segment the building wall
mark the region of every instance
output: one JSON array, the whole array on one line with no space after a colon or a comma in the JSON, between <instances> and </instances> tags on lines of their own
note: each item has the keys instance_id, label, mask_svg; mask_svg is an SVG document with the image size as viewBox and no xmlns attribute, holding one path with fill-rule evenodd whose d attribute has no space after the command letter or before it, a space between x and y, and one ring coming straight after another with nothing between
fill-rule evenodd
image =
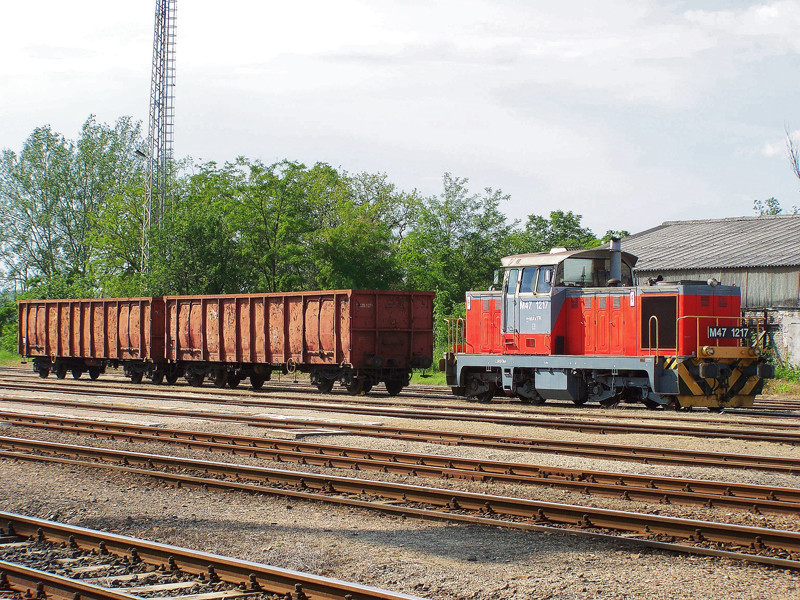
<instances>
[{"instance_id":1,"label":"building wall","mask_svg":"<svg viewBox=\"0 0 800 600\"><path fill-rule=\"evenodd\" d=\"M800 308L800 267L775 267L769 268L698 270L636 271L636 277L642 282L661 273L665 280L671 281L684 279L704 281L713 278L726 285L735 285L741 287L744 309L759 309Z\"/></svg>"},{"instance_id":2,"label":"building wall","mask_svg":"<svg viewBox=\"0 0 800 600\"><path fill-rule=\"evenodd\" d=\"M781 320L780 328L781 340L776 340L776 344L788 363L793 365L800 366L800 310L786 310L779 311Z\"/></svg>"}]
</instances>

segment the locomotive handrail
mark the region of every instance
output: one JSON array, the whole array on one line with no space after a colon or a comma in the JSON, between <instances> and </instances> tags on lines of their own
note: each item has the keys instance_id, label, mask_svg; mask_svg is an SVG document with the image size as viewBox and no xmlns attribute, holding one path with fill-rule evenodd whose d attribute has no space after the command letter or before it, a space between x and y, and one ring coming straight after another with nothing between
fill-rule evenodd
<instances>
[{"instance_id":1,"label":"locomotive handrail","mask_svg":"<svg viewBox=\"0 0 800 600\"><path fill-rule=\"evenodd\" d=\"M648 353L652 353L652 323L654 319L655 321L656 352L655 355L658 356L659 352L659 329L658 318L656 315L652 315L649 319L648 324Z\"/></svg>"},{"instance_id":2,"label":"locomotive handrail","mask_svg":"<svg viewBox=\"0 0 800 600\"><path fill-rule=\"evenodd\" d=\"M455 354L464 350L466 346L465 339L465 320L462 316L458 318L444 318L448 325L448 340L447 344L449 349Z\"/></svg>"},{"instance_id":3,"label":"locomotive handrail","mask_svg":"<svg viewBox=\"0 0 800 600\"><path fill-rule=\"evenodd\" d=\"M736 323L741 324L745 321L745 317L731 315L725 316L697 315L684 315L676 319L676 336L679 329L678 327L681 321L685 319L695 319L695 345L700 346L700 319L714 320L714 326L719 328L721 320L732 320ZM761 343L766 332L765 322L764 324L761 319L756 319L756 330L753 344L746 344L746 338L708 338L708 341L702 345L716 348L720 348L719 341L724 339L729 341L732 339L738 341L738 347L743 347L747 345L755 350L760 341ZM678 357L677 341L675 358ZM713 345L710 340L714 340ZM750 328L745 325L746 328Z\"/></svg>"}]
</instances>

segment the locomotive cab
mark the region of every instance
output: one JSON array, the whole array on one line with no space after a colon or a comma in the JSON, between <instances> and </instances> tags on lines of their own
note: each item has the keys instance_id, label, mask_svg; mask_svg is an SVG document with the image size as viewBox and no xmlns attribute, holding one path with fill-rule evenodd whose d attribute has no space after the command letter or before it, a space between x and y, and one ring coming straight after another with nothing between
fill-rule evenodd
<instances>
[{"instance_id":1,"label":"locomotive cab","mask_svg":"<svg viewBox=\"0 0 800 600\"><path fill-rule=\"evenodd\" d=\"M450 321L450 350L442 364L454 393L487 402L497 393L519 397L523 402L540 403L546 399L569 400L579 405L591 399L610 406L619 402L642 402L651 407L667 404L675 406L706 406L713 409L729 406L750 406L770 372L751 341L764 331L741 326L739 288L686 281L634 286L633 271L637 257L621 251L618 239L607 246L588 250L555 249L548 253L514 255L501 259L504 271L502 289L466 293L466 319Z\"/></svg>"}]
</instances>

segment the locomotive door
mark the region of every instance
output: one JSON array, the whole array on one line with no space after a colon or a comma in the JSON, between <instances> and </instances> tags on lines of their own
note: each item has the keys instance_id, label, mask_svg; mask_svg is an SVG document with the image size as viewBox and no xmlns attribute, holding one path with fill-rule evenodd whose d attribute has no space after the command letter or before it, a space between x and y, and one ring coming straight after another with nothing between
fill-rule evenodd
<instances>
[{"instance_id":1,"label":"locomotive door","mask_svg":"<svg viewBox=\"0 0 800 600\"><path fill-rule=\"evenodd\" d=\"M583 354L594 354L596 351L596 326L594 310L595 298L589 293L584 292L581 305L582 317L581 325L584 333L583 340Z\"/></svg>"},{"instance_id":2,"label":"locomotive door","mask_svg":"<svg viewBox=\"0 0 800 600\"><path fill-rule=\"evenodd\" d=\"M515 335L518 330L517 287L519 273L519 269L509 269L506 274L503 297L503 309L502 324L503 342L507 345L515 345Z\"/></svg>"},{"instance_id":3,"label":"locomotive door","mask_svg":"<svg viewBox=\"0 0 800 600\"><path fill-rule=\"evenodd\" d=\"M598 354L608 354L609 350L610 325L609 312L609 298L604 295L599 295L595 297L596 305L595 313L596 317L595 321L596 325L596 335L595 340L596 344L595 351Z\"/></svg>"},{"instance_id":4,"label":"locomotive door","mask_svg":"<svg viewBox=\"0 0 800 600\"><path fill-rule=\"evenodd\" d=\"M610 353L616 355L625 355L624 340L624 324L622 306L623 297L617 293L609 298L611 305L609 323L610 344L609 345Z\"/></svg>"}]
</instances>

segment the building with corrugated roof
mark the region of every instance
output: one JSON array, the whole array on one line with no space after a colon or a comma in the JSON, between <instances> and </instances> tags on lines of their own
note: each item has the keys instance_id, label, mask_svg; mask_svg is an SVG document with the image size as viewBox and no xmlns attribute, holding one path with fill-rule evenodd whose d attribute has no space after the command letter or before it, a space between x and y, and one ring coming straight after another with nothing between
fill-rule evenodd
<instances>
[{"instance_id":1,"label":"building with corrugated roof","mask_svg":"<svg viewBox=\"0 0 800 600\"><path fill-rule=\"evenodd\" d=\"M660 275L666 280L708 280L713 278L723 284L739 286L742 290L743 308L748 312L768 310L773 320L780 325L779 334L774 339L782 359L800 364L800 215L775 215L686 221L668 221L656 227L625 238L622 243L623 250L638 256L635 273L640 282Z\"/></svg>"}]
</instances>

